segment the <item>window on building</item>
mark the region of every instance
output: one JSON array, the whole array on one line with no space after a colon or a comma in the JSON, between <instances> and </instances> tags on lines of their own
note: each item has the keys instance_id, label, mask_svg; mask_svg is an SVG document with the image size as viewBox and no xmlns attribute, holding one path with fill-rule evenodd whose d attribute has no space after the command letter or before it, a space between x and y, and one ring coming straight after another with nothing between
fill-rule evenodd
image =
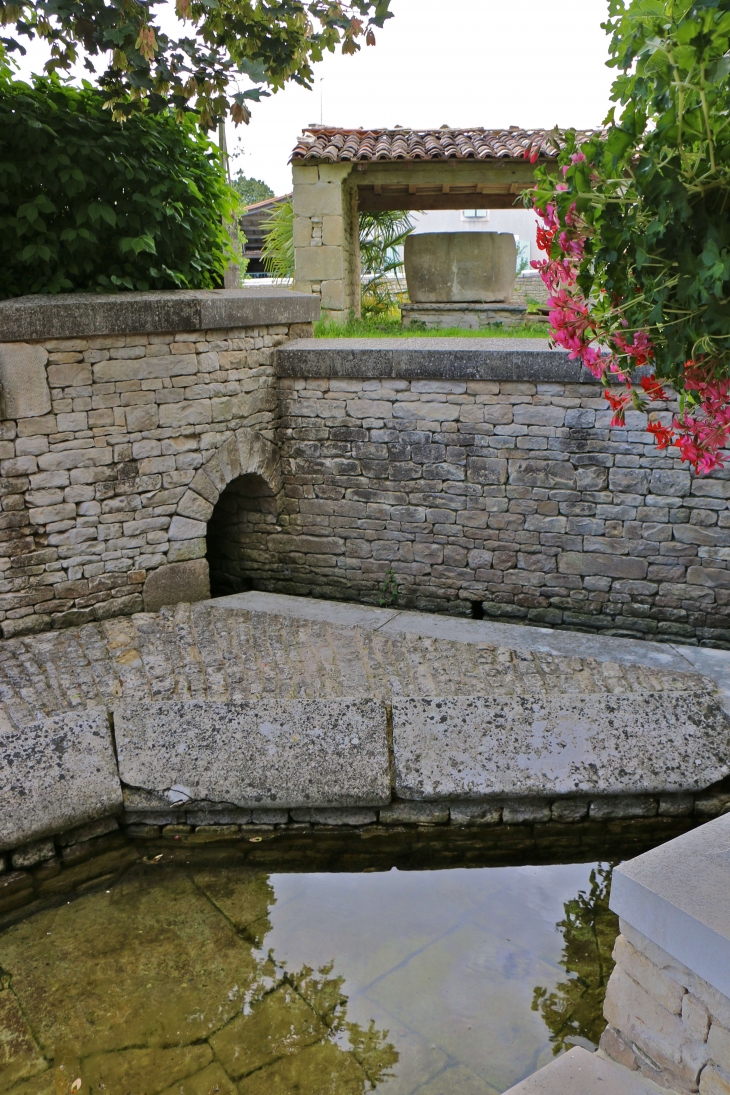
<instances>
[{"instance_id":1,"label":"window on building","mask_svg":"<svg viewBox=\"0 0 730 1095\"><path fill-rule=\"evenodd\" d=\"M464 220L478 220L489 221L489 210L485 209L467 209L461 211L461 218Z\"/></svg>"},{"instance_id":2,"label":"window on building","mask_svg":"<svg viewBox=\"0 0 730 1095\"><path fill-rule=\"evenodd\" d=\"M515 235L515 241L517 249L516 268L518 274L527 273L533 273L530 263L530 240Z\"/></svg>"}]
</instances>

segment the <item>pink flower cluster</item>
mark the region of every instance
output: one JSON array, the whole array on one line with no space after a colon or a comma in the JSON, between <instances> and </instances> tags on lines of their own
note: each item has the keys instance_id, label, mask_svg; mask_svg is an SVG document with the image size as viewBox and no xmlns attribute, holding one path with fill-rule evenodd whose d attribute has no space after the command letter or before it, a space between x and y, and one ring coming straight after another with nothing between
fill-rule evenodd
<instances>
[{"instance_id":1,"label":"pink flower cluster","mask_svg":"<svg viewBox=\"0 0 730 1095\"><path fill-rule=\"evenodd\" d=\"M536 211L544 223L537 228L537 246L548 255L546 259L532 262L549 291L548 304L553 341L567 350L571 359L578 360L605 385L604 396L613 411L611 427L624 427L626 409L631 406L638 410L647 409L642 395L653 401L669 399L668 395L653 375L641 378L641 394L633 388L629 376L635 369L649 364L654 357L654 347L646 332L637 330L629 337L621 331L629 326L621 314L619 301L605 315L592 312L590 305L578 288L577 279L584 258L588 234L573 203L561 221L555 204ZM683 461L687 461L700 475L724 466L727 455L722 451L730 445L730 379L714 380L711 362L686 362L685 369L685 389L698 394L697 410L691 414L687 412L674 417L670 427L657 420L650 420L646 428L661 449L676 445ZM619 394L608 389L609 374L614 374L625 386ZM571 158L574 164L585 160L584 154L578 151ZM565 184L558 183L556 190L566 190ZM556 242L559 255L553 258Z\"/></svg>"}]
</instances>

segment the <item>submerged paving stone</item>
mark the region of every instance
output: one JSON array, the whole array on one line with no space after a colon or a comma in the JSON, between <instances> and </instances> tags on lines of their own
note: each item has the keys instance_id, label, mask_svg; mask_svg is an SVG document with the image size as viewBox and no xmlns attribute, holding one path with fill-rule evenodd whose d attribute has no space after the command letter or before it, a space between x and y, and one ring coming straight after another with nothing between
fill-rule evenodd
<instances>
[{"instance_id":1,"label":"submerged paving stone","mask_svg":"<svg viewBox=\"0 0 730 1095\"><path fill-rule=\"evenodd\" d=\"M160 1095L237 1095L237 1088L225 1073L219 1064L213 1063L205 1068L200 1072L176 1083L166 1089Z\"/></svg>"},{"instance_id":2,"label":"submerged paving stone","mask_svg":"<svg viewBox=\"0 0 730 1095\"><path fill-rule=\"evenodd\" d=\"M248 944L188 878L170 875L164 887L150 886L142 869L108 892L87 893L83 900L39 913L6 933L0 941L0 962L12 979L12 988L24 1014L32 1016L33 1031L42 1049L52 1056L59 1046L73 1045L81 1059L131 1047L158 1052L172 1046L190 1047L194 1058L187 1072L198 1071L212 1058L198 1060L194 1047L226 1024L240 1010L242 997L259 976L259 965ZM156 1086L128 1087L107 1085L111 1093L163 1091L175 1078L173 1071L163 1069Z\"/></svg>"},{"instance_id":3,"label":"submerged paving stone","mask_svg":"<svg viewBox=\"0 0 730 1095\"><path fill-rule=\"evenodd\" d=\"M384 804L390 800L390 787L385 707L376 700L271 700L228 702L193 701L138 702L128 699L115 709L115 728L121 780L128 785L148 790L176 804L221 802L240 807L369 806Z\"/></svg>"},{"instance_id":4,"label":"submerged paving stone","mask_svg":"<svg viewBox=\"0 0 730 1095\"><path fill-rule=\"evenodd\" d=\"M557 694L541 697L469 697L426 699L397 698L393 702L393 733L397 795L404 799L474 798L491 795L507 796L584 793L607 795L697 791L722 778L730 771L730 723L708 692L696 691L625 695Z\"/></svg>"},{"instance_id":5,"label":"submerged paving stone","mask_svg":"<svg viewBox=\"0 0 730 1095\"><path fill-rule=\"evenodd\" d=\"M83 1062L80 1070L82 1079L92 1091L107 1090L111 1092L144 1091L145 1095L159 1095L172 1084L177 1085L212 1062L213 1054L208 1044L168 1048L123 1049L108 1053L93 1055Z\"/></svg>"},{"instance_id":6,"label":"submerged paving stone","mask_svg":"<svg viewBox=\"0 0 730 1095\"><path fill-rule=\"evenodd\" d=\"M28 843L35 838L69 829L120 808L122 799L107 715L103 709L93 708L85 711L69 712L39 720L26 727L17 728L6 718L0 719L0 851Z\"/></svg>"},{"instance_id":7,"label":"submerged paving stone","mask_svg":"<svg viewBox=\"0 0 730 1095\"><path fill-rule=\"evenodd\" d=\"M49 1062L45 1060L36 1043L31 1029L16 998L9 989L4 990L0 981L0 1091L15 1090L14 1085L25 1079L36 1076L49 1068Z\"/></svg>"}]
</instances>

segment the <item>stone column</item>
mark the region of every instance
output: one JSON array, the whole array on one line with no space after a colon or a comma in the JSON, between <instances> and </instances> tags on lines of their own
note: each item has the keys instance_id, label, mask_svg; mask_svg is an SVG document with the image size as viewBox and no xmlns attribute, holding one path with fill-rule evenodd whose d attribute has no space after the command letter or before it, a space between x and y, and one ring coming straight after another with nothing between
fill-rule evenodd
<instances>
[{"instance_id":1,"label":"stone column","mask_svg":"<svg viewBox=\"0 0 730 1095\"><path fill-rule=\"evenodd\" d=\"M293 189L295 276L294 289L320 296L323 311L327 316L341 321L346 319L350 311L359 312L359 239L357 229L357 191L347 183L353 164L293 164Z\"/></svg>"}]
</instances>

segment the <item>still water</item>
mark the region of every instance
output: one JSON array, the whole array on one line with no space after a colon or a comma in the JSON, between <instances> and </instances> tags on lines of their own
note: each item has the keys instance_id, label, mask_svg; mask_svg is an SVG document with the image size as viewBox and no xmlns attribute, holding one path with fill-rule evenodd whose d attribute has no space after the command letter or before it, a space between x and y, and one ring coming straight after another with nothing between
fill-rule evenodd
<instances>
[{"instance_id":1,"label":"still water","mask_svg":"<svg viewBox=\"0 0 730 1095\"><path fill-rule=\"evenodd\" d=\"M249 868L179 869L149 862L136 865L117 883L8 927L0 935L0 1092L27 1095L105 1092L116 1095L360 1095L372 1090L391 1095L492 1095L504 1091L571 1044L594 1045L602 1031L601 1007L617 925L606 905L610 871L606 865L584 864L348 874L275 874Z\"/></svg>"}]
</instances>

